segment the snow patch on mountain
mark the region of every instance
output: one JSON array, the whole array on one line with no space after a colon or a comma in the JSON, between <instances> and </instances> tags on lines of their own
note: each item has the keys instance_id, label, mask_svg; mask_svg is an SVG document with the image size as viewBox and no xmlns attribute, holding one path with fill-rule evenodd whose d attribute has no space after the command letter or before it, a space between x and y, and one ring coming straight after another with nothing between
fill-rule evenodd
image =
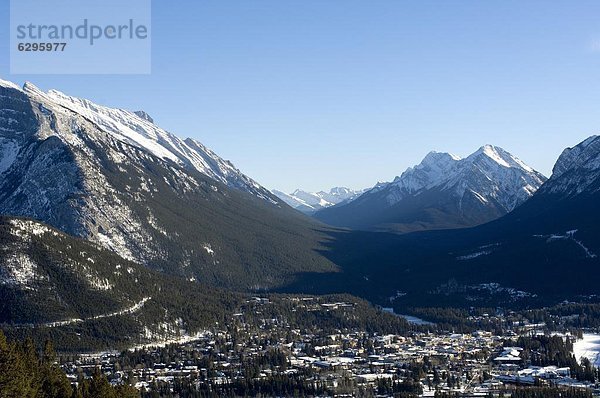
<instances>
[{"instance_id":1,"label":"snow patch on mountain","mask_svg":"<svg viewBox=\"0 0 600 398\"><path fill-rule=\"evenodd\" d=\"M214 250L212 248L210 244L207 243L203 245L204 250L209 254L209 255L214 256Z\"/></svg>"},{"instance_id":2,"label":"snow patch on mountain","mask_svg":"<svg viewBox=\"0 0 600 398\"><path fill-rule=\"evenodd\" d=\"M491 254L493 252L490 250L484 250L482 251L476 252L461 256L457 257L457 260L461 261L474 259L478 257Z\"/></svg>"},{"instance_id":3,"label":"snow patch on mountain","mask_svg":"<svg viewBox=\"0 0 600 398\"><path fill-rule=\"evenodd\" d=\"M500 245L500 243L492 243L494 244L489 244L478 247L477 250L467 254L456 257L457 260L462 261L474 259L479 257L488 255L493 253Z\"/></svg>"},{"instance_id":4,"label":"snow patch on mountain","mask_svg":"<svg viewBox=\"0 0 600 398\"><path fill-rule=\"evenodd\" d=\"M156 230L165 236L169 236L168 235L165 229L158 224L158 222L150 210L149 208L148 211L148 215L147 220L150 225Z\"/></svg>"},{"instance_id":5,"label":"snow patch on mountain","mask_svg":"<svg viewBox=\"0 0 600 398\"><path fill-rule=\"evenodd\" d=\"M93 288L97 290L106 291L114 289L114 285L107 280L109 279L103 278L104 279L92 277L88 279L88 281Z\"/></svg>"},{"instance_id":6,"label":"snow patch on mountain","mask_svg":"<svg viewBox=\"0 0 600 398\"><path fill-rule=\"evenodd\" d=\"M38 222L27 220L12 219L8 221L12 227L11 233L16 236L23 238L27 238L31 236L40 236L46 233L53 233L54 235L58 235L58 233L50 228L43 225Z\"/></svg>"},{"instance_id":7,"label":"snow patch on mountain","mask_svg":"<svg viewBox=\"0 0 600 398\"><path fill-rule=\"evenodd\" d=\"M0 285L17 285L25 289L32 289L31 283L39 278L37 271L38 268L36 263L25 253L14 253L4 258L2 266L0 269Z\"/></svg>"}]
</instances>

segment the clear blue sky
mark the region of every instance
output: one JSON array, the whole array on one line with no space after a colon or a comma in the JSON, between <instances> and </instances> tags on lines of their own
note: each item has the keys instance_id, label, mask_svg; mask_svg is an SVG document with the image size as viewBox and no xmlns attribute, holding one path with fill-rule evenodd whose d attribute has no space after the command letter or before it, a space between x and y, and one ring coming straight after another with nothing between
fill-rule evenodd
<instances>
[{"instance_id":1,"label":"clear blue sky","mask_svg":"<svg viewBox=\"0 0 600 398\"><path fill-rule=\"evenodd\" d=\"M153 1L152 47L154 51L151 76L41 76L9 75L8 48L8 0L0 0L0 77L20 83L28 79L44 89L54 88L110 106L146 110L163 127L179 135L195 137L267 187L290 191L297 187L315 191L337 185L359 188L373 185L377 180L390 180L431 150L448 151L464 156L486 143L502 146L547 175L561 150L600 130L600 1L523 1L277 0Z\"/></svg>"}]
</instances>

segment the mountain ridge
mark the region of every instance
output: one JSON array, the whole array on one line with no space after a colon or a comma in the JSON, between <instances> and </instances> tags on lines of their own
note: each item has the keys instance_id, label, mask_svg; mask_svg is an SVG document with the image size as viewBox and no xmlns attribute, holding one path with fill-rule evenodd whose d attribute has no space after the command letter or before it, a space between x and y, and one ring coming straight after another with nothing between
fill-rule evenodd
<instances>
[{"instance_id":1,"label":"mountain ridge","mask_svg":"<svg viewBox=\"0 0 600 398\"><path fill-rule=\"evenodd\" d=\"M420 231L403 234L351 230L335 232L325 253L342 268L341 274L318 275L306 274L301 282L289 287L290 291L312 289L316 292L334 289L362 296L382 305L390 305L401 311L415 307L466 306L532 306L554 305L567 300L584 300L596 294L600 276L600 214L598 205L600 198L600 138L592 137L569 149L556 162L555 173L527 200L508 214L482 225L461 229ZM488 286L496 286L490 294L484 294ZM579 183L580 179L586 183L584 190Z\"/></svg>"},{"instance_id":2,"label":"mountain ridge","mask_svg":"<svg viewBox=\"0 0 600 398\"><path fill-rule=\"evenodd\" d=\"M230 162L222 159L212 151L196 140L192 138L181 139L155 125L153 120L144 111L133 112L121 109L115 109L96 104L86 99L69 96L57 90L50 90L45 93L30 82L25 82L23 92L34 95L79 114L119 140L146 150L160 158L171 160L188 168L192 168L211 178L224 183L229 186L244 190L276 204L277 200L268 191L253 180L243 174Z\"/></svg>"},{"instance_id":3,"label":"mountain ridge","mask_svg":"<svg viewBox=\"0 0 600 398\"><path fill-rule=\"evenodd\" d=\"M306 214L311 214L321 209L337 205L341 203L352 201L367 190L354 190L344 187L333 187L328 191L308 192L297 188L291 195L278 190L272 190L274 194L290 206Z\"/></svg>"},{"instance_id":4,"label":"mountain ridge","mask_svg":"<svg viewBox=\"0 0 600 398\"><path fill-rule=\"evenodd\" d=\"M293 210L278 199L266 200L244 179L215 180L173 154L161 156L161 149L135 144L114 131L127 122L130 127L150 123L132 112L101 109L101 115L89 115L97 105L85 102L67 107L45 95L37 94L34 85L25 90L0 82L0 212L8 215L33 217L117 254L125 260L140 263L158 273L180 277L190 289L209 285L246 291L349 292L383 303L391 297L404 297L404 304L425 297L427 302L438 302L441 292L463 292L471 286L500 283L503 287L542 296L587 293L599 279L595 269L600 254L597 205L600 188L600 140L596 135L565 151L557 161L553 175L538 189L544 177L501 148L485 145L463 160L451 154L431 152L420 163L389 183L380 184L359 197L338 207L360 206L366 197L376 197L382 204L401 205L412 229L428 230L437 225L438 230L399 234L329 228ZM187 157L195 141L178 140L150 127L144 134L157 133L155 144L177 145ZM15 262L9 259L0 267L5 287L27 279L28 272L14 273ZM146 294L111 307L100 315L125 311L145 299ZM564 264L580 267L587 275L564 275ZM560 277L566 284L559 289L551 284ZM346 189L332 189L332 195L348 193ZM108 285L98 280L97 288ZM486 223L491 213L495 220Z\"/></svg>"},{"instance_id":5,"label":"mountain ridge","mask_svg":"<svg viewBox=\"0 0 600 398\"><path fill-rule=\"evenodd\" d=\"M350 202L318 211L314 216L325 223L340 227L408 232L416 230L446 228L467 227L490 221L511 211L533 194L545 180L544 176L526 165L520 160L501 148L486 144L464 159L448 153L432 152L428 153L420 164L408 169L389 183L379 184Z\"/></svg>"},{"instance_id":6,"label":"mountain ridge","mask_svg":"<svg viewBox=\"0 0 600 398\"><path fill-rule=\"evenodd\" d=\"M127 259L139 262L157 270L214 285L245 290L265 289L283 283L301 269L334 270L335 266L316 252L322 238L321 225L291 209L266 190L195 140L182 140L128 111L108 108L53 92L47 95L29 83L24 90L4 82L0 87L0 208L1 214L34 218L75 236L91 240Z\"/></svg>"}]
</instances>

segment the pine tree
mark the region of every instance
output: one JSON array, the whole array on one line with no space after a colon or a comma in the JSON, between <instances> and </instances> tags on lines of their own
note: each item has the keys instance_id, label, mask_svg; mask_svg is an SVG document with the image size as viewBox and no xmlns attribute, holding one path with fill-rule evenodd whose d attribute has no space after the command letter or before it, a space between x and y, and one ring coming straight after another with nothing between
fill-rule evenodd
<instances>
[{"instance_id":1,"label":"pine tree","mask_svg":"<svg viewBox=\"0 0 600 398\"><path fill-rule=\"evenodd\" d=\"M41 390L43 398L68 398L72 396L73 390L65 374L55 364L56 357L51 340L45 342L40 369L41 381Z\"/></svg>"},{"instance_id":2,"label":"pine tree","mask_svg":"<svg viewBox=\"0 0 600 398\"><path fill-rule=\"evenodd\" d=\"M36 391L32 388L29 370L21 352L21 347L14 343L8 343L3 333L0 330L0 395L4 398L32 398L36 396Z\"/></svg>"}]
</instances>

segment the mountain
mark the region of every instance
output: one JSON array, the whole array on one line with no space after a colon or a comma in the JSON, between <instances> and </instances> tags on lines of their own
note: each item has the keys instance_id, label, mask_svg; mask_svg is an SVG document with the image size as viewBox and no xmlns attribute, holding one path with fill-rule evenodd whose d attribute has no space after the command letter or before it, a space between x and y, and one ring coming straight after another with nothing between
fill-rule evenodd
<instances>
[{"instance_id":1,"label":"mountain","mask_svg":"<svg viewBox=\"0 0 600 398\"><path fill-rule=\"evenodd\" d=\"M346 203L353 200L362 194L364 190L355 191L344 187L334 187L327 192L321 191L315 193L311 192L307 192L299 189L290 194L285 193L277 190L272 190L273 194L290 206L306 214L311 214L318 210L343 203Z\"/></svg>"},{"instance_id":2,"label":"mountain","mask_svg":"<svg viewBox=\"0 0 600 398\"><path fill-rule=\"evenodd\" d=\"M2 248L0 256L0 325L5 332L16 336L33 334L38 337L55 339L63 349L100 349L122 347L181 338L207 328L231 314L242 301L240 296L152 271L134 262L130 262L98 245L72 237L47 225L32 220L0 217L0 240Z\"/></svg>"},{"instance_id":3,"label":"mountain","mask_svg":"<svg viewBox=\"0 0 600 398\"><path fill-rule=\"evenodd\" d=\"M579 195L585 192L592 193L598 189L593 184L597 183L600 173L600 136L592 136L573 148L565 149L554 166L552 176L539 195L546 194L560 195L564 197L571 197Z\"/></svg>"},{"instance_id":4,"label":"mountain","mask_svg":"<svg viewBox=\"0 0 600 398\"><path fill-rule=\"evenodd\" d=\"M464 159L447 153L430 152L419 165L408 169L393 181L386 184L380 184L350 202L320 210L314 214L316 218L330 225L360 229L405 232L421 230L459 228L481 224L503 216L527 200L545 181L545 177L502 148L486 145Z\"/></svg>"},{"instance_id":5,"label":"mountain","mask_svg":"<svg viewBox=\"0 0 600 398\"><path fill-rule=\"evenodd\" d=\"M580 301L597 295L600 282L600 154L600 137L594 136L571 148L567 148L557 160L552 176L524 203L497 220L475 227L452 230L421 231L405 234L359 231L340 231L333 233L328 245L327 256L341 267L342 273L320 275L308 274L290 289L350 292L383 304L396 306L399 310L417 307L451 305L493 307L499 305L544 305L561 302L566 299Z\"/></svg>"},{"instance_id":6,"label":"mountain","mask_svg":"<svg viewBox=\"0 0 600 398\"><path fill-rule=\"evenodd\" d=\"M497 227L501 229L511 229L510 233L516 233L512 229L521 229L527 233L566 233L565 228L572 231L578 230L574 234L581 237L585 236L585 241L590 243L596 250L600 242L597 227L597 221L599 216L597 201L600 197L600 136L592 136L575 146L564 150L555 164L552 175L529 200L502 219L498 220Z\"/></svg>"},{"instance_id":7,"label":"mountain","mask_svg":"<svg viewBox=\"0 0 600 398\"><path fill-rule=\"evenodd\" d=\"M60 338L75 339L89 337L92 329L104 336L137 336L148 325L150 337L162 330L153 320L174 331L183 322L191 333L225 312L206 313L211 307L225 308L236 299L218 288L328 293L347 292L397 307L449 304L495 306L499 300L546 300L595 294L600 278L600 240L598 205L600 186L600 139L594 136L561 154L550 179L539 187L544 177L498 147L485 146L463 160L448 154L432 153L392 182L378 185L354 200L318 212L349 208L358 213L368 205L386 205L385 212L370 206L374 216L392 214L398 218L378 220L368 228L381 229L392 223L394 231L415 228L445 228L483 223L488 218L498 219L475 227L402 234L329 228L298 212L195 140L182 140L156 126L149 115L109 108L53 91L45 93L28 83L22 88L0 81L0 213L11 217L0 220L0 238L3 242L0 258L0 321L12 323L15 335L21 333L20 323L41 323L46 333L59 333L52 325L60 321ZM92 322L91 329L78 326ZM494 298L480 298L489 292Z\"/></svg>"},{"instance_id":8,"label":"mountain","mask_svg":"<svg viewBox=\"0 0 600 398\"><path fill-rule=\"evenodd\" d=\"M26 95L39 101L43 107L45 102L72 112L92 123L112 138L140 149L165 161L170 161L185 169L199 172L215 180L227 185L250 193L260 198L276 203L277 201L270 192L235 168L231 162L222 159L199 142L190 138L183 140L155 125L152 118L145 111L130 112L125 110L108 108L95 104L90 101L69 96L55 90L44 93L31 83L25 83L23 90Z\"/></svg>"},{"instance_id":9,"label":"mountain","mask_svg":"<svg viewBox=\"0 0 600 398\"><path fill-rule=\"evenodd\" d=\"M321 225L291 209L268 191L197 141L190 138L183 140L155 125L147 115L105 107L84 99L74 98L53 90L46 93L27 82L23 88L0 80L0 214L35 218L74 236L87 239L115 252L124 258L167 273L215 285L240 289L265 289L285 283L299 271L333 271L335 266L318 253L323 238Z\"/></svg>"}]
</instances>

